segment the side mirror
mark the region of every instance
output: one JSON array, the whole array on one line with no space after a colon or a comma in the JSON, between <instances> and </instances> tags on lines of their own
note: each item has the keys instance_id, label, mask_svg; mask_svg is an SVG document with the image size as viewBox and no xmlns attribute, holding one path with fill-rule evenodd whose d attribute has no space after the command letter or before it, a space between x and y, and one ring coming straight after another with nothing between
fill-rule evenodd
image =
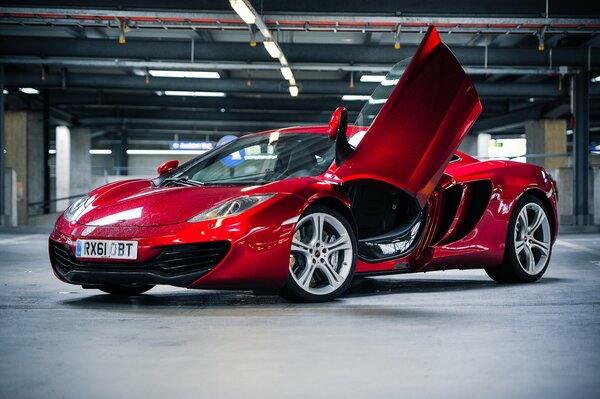
<instances>
[{"instance_id":1,"label":"side mirror","mask_svg":"<svg viewBox=\"0 0 600 399\"><path fill-rule=\"evenodd\" d=\"M349 144L347 140L348 114L347 110L343 107L338 107L333 113L328 126L328 134L330 139L336 141L335 161L338 168L353 151L353 149Z\"/></svg>"},{"instance_id":2,"label":"side mirror","mask_svg":"<svg viewBox=\"0 0 600 399\"><path fill-rule=\"evenodd\" d=\"M348 111L343 107L338 107L333 113L329 123L328 130L328 135L331 140L335 140L340 127L340 126L342 119L342 114Z\"/></svg>"},{"instance_id":3,"label":"side mirror","mask_svg":"<svg viewBox=\"0 0 600 399\"><path fill-rule=\"evenodd\" d=\"M159 176L161 176L171 171L179 166L179 161L177 160L170 160L161 164L157 169Z\"/></svg>"}]
</instances>

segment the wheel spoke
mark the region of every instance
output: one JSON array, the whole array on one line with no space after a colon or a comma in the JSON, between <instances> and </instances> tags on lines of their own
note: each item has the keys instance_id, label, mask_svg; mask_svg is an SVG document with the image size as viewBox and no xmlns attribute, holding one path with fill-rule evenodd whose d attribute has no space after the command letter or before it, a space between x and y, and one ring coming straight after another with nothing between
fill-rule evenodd
<instances>
[{"instance_id":1,"label":"wheel spoke","mask_svg":"<svg viewBox=\"0 0 600 399\"><path fill-rule=\"evenodd\" d=\"M335 288L337 288L341 283L343 279L334 269L328 261L325 262L320 264L319 268L324 274L328 280L330 285Z\"/></svg>"},{"instance_id":2,"label":"wheel spoke","mask_svg":"<svg viewBox=\"0 0 600 399\"><path fill-rule=\"evenodd\" d=\"M528 226L529 222L528 224L527 208L523 208L523 209L520 214L519 217L521 220L521 229L526 230Z\"/></svg>"},{"instance_id":3,"label":"wheel spoke","mask_svg":"<svg viewBox=\"0 0 600 399\"><path fill-rule=\"evenodd\" d=\"M319 242L323 241L324 217L322 214L313 214L312 217L313 229L313 233L312 242Z\"/></svg>"},{"instance_id":4,"label":"wheel spoke","mask_svg":"<svg viewBox=\"0 0 600 399\"><path fill-rule=\"evenodd\" d=\"M314 272L316 269L314 265L313 264L309 264L305 269L305 271L298 279L301 286L305 289L309 289L312 279Z\"/></svg>"},{"instance_id":5,"label":"wheel spoke","mask_svg":"<svg viewBox=\"0 0 600 399\"><path fill-rule=\"evenodd\" d=\"M521 253L523 250L525 246L525 241L516 241L515 246L515 251L517 255Z\"/></svg>"},{"instance_id":6,"label":"wheel spoke","mask_svg":"<svg viewBox=\"0 0 600 399\"><path fill-rule=\"evenodd\" d=\"M310 252L311 248L310 246L300 241L299 239L293 238L292 243L291 251L293 252L297 252L302 254L308 258L311 254Z\"/></svg>"},{"instance_id":7,"label":"wheel spoke","mask_svg":"<svg viewBox=\"0 0 600 399\"><path fill-rule=\"evenodd\" d=\"M528 228L528 230L529 234L533 234L542 224L545 220L546 218L545 213L541 210L543 209L538 209L538 211L533 222Z\"/></svg>"},{"instance_id":8,"label":"wheel spoke","mask_svg":"<svg viewBox=\"0 0 600 399\"><path fill-rule=\"evenodd\" d=\"M526 245L525 248L526 265L525 267L528 272L533 273L535 268L535 260L532 252L530 247Z\"/></svg>"},{"instance_id":9,"label":"wheel spoke","mask_svg":"<svg viewBox=\"0 0 600 399\"><path fill-rule=\"evenodd\" d=\"M540 251L543 255L547 256L549 252L550 246L550 245L543 242L532 237L531 242L531 249L535 248Z\"/></svg>"},{"instance_id":10,"label":"wheel spoke","mask_svg":"<svg viewBox=\"0 0 600 399\"><path fill-rule=\"evenodd\" d=\"M331 253L332 252L342 251L345 250L352 249L351 242L348 236L344 234L334 242L324 245L324 248Z\"/></svg>"}]
</instances>

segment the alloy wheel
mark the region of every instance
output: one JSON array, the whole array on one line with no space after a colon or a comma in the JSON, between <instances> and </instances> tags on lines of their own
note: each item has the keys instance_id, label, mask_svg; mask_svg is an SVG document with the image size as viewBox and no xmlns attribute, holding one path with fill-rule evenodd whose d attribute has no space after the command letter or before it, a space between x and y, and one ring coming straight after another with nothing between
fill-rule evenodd
<instances>
[{"instance_id":1,"label":"alloy wheel","mask_svg":"<svg viewBox=\"0 0 600 399\"><path fill-rule=\"evenodd\" d=\"M352 241L345 226L339 220L327 213L318 212L306 215L298 222L293 238L289 266L292 278L306 292L316 295L326 295L338 289L347 279L351 271L353 255Z\"/></svg>"},{"instance_id":2,"label":"alloy wheel","mask_svg":"<svg viewBox=\"0 0 600 399\"><path fill-rule=\"evenodd\" d=\"M514 238L514 246L519 264L524 271L530 275L536 275L544 269L549 257L551 246L551 236L550 225L546 213L542 207L536 203L532 202L525 205L520 211L515 225Z\"/></svg>"}]
</instances>

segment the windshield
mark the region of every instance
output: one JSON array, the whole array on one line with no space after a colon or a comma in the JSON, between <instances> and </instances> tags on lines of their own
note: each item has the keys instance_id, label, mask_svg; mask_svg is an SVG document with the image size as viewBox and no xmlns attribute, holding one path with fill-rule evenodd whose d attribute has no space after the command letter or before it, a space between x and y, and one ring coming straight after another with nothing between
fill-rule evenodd
<instances>
[{"instance_id":1,"label":"windshield","mask_svg":"<svg viewBox=\"0 0 600 399\"><path fill-rule=\"evenodd\" d=\"M190 180L212 185L239 185L262 184L294 177L313 176L320 175L326 171L333 161L334 155L334 142L329 139L327 135L304 133L282 134L276 132L268 134L261 134L237 139L212 151L191 164L178 169L172 176L176 177L185 177Z\"/></svg>"},{"instance_id":2,"label":"windshield","mask_svg":"<svg viewBox=\"0 0 600 399\"><path fill-rule=\"evenodd\" d=\"M407 58L394 65L385 77L373 92L361 110L355 122L352 132L354 134L364 130L372 124L376 116L382 108L401 77L412 58Z\"/></svg>"}]
</instances>

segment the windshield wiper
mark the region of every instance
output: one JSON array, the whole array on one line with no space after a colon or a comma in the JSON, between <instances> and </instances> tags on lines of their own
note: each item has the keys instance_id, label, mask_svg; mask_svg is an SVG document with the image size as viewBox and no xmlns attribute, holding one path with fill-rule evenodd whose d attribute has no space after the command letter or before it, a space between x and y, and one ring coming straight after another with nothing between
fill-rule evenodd
<instances>
[{"instance_id":1,"label":"windshield wiper","mask_svg":"<svg viewBox=\"0 0 600 399\"><path fill-rule=\"evenodd\" d=\"M219 179L204 181L203 184L214 183L219 183L232 181L239 180L243 180L249 178L261 176L265 176L269 173L267 172L262 172L260 173L233 177L221 179Z\"/></svg>"},{"instance_id":2,"label":"windshield wiper","mask_svg":"<svg viewBox=\"0 0 600 399\"><path fill-rule=\"evenodd\" d=\"M192 186L197 187L202 186L205 184L204 183L194 180L190 180L188 176L187 175L183 175L183 176L167 178L163 179L161 183L161 186L166 186L170 184L178 184L184 186Z\"/></svg>"}]
</instances>

